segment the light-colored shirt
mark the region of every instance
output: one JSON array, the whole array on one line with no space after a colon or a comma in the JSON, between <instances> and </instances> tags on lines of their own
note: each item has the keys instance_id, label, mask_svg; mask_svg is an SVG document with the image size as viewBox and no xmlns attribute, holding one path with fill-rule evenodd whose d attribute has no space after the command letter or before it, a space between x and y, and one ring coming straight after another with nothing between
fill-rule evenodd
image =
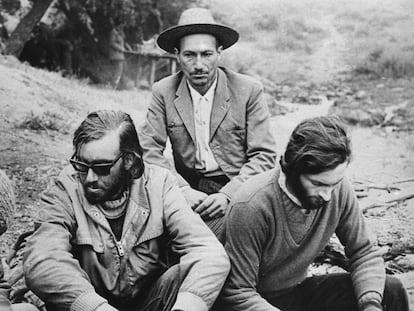
<instances>
[{"instance_id":1,"label":"light-colored shirt","mask_svg":"<svg viewBox=\"0 0 414 311\"><path fill-rule=\"evenodd\" d=\"M209 145L210 133L210 125L211 113L217 81L217 75L215 80L207 92L203 96L197 91L187 82L190 92L193 104L195 130L196 144L196 163L195 168L203 173L211 173L209 175L213 175L212 172L220 171L220 168L216 161Z\"/></svg>"},{"instance_id":2,"label":"light-colored shirt","mask_svg":"<svg viewBox=\"0 0 414 311\"><path fill-rule=\"evenodd\" d=\"M278 182L279 186L284 193L288 196L291 201L297 205L297 206L302 207L302 205L298 198L288 190L286 182L287 180L286 176L282 170L280 170L280 174L278 180Z\"/></svg>"}]
</instances>

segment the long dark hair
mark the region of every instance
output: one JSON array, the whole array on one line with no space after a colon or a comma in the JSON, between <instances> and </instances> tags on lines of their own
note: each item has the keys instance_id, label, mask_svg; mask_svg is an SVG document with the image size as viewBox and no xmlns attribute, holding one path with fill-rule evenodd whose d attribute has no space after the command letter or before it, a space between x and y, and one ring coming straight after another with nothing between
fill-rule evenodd
<instances>
[{"instance_id":1,"label":"long dark hair","mask_svg":"<svg viewBox=\"0 0 414 311\"><path fill-rule=\"evenodd\" d=\"M119 131L120 139L120 151L124 156L130 154L134 159L134 164L130 171L131 177L135 179L142 176L144 169L144 164L142 159L143 155L143 151L139 141L138 135L134 124L130 115L122 111L106 110L99 110L88 114L86 118L80 125L74 133L73 144L76 153L77 155L82 145L83 145L91 141L100 139L108 133L112 131Z\"/></svg>"},{"instance_id":2,"label":"long dark hair","mask_svg":"<svg viewBox=\"0 0 414 311\"><path fill-rule=\"evenodd\" d=\"M351 143L347 132L347 128L340 118L331 116L329 117L324 116L305 120L298 125L294 130L289 141L284 155L280 161L281 167L283 171L288 177L294 175L298 176L302 174L316 174L336 168L338 165L351 160Z\"/></svg>"}]
</instances>

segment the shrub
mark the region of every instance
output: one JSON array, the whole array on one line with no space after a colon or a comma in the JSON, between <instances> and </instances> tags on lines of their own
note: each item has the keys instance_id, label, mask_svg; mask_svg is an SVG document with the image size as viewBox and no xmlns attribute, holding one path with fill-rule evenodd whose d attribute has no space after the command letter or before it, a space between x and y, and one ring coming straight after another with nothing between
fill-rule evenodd
<instances>
[{"instance_id":1,"label":"shrub","mask_svg":"<svg viewBox=\"0 0 414 311\"><path fill-rule=\"evenodd\" d=\"M47 111L41 114L35 114L32 110L29 114L24 117L22 121L18 123L17 127L23 129L27 129L37 131L59 131L63 133L67 133L67 126L65 126L63 116L53 112Z\"/></svg>"}]
</instances>

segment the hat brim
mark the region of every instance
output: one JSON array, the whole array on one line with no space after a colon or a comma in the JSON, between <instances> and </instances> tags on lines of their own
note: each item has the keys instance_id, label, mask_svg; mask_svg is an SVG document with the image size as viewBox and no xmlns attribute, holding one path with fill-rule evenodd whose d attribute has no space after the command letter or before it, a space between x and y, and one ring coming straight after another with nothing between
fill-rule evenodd
<instances>
[{"instance_id":1,"label":"hat brim","mask_svg":"<svg viewBox=\"0 0 414 311\"><path fill-rule=\"evenodd\" d=\"M196 34L210 34L216 37L220 44L225 49L231 46L238 41L239 37L238 32L229 27L223 25L213 24L190 24L186 25L181 25L172 27L167 29L160 34L157 40L159 47L168 52L174 54L179 42L179 39L187 35Z\"/></svg>"}]
</instances>

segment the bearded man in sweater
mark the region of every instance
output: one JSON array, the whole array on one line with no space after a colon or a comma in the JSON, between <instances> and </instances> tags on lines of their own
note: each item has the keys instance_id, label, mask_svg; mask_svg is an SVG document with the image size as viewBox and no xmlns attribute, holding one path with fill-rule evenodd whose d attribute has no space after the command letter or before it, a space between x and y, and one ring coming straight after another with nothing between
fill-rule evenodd
<instances>
[{"instance_id":1,"label":"bearded man in sweater","mask_svg":"<svg viewBox=\"0 0 414 311\"><path fill-rule=\"evenodd\" d=\"M225 247L232 264L231 272L223 290L224 301L230 310L254 310L313 311L330 310L341 311L408 310L407 294L399 280L385 275L383 260L365 221L352 188L345 175L351 158L350 139L344 126L339 119L331 117L319 117L304 121L295 128L290 138L284 155L280 161L280 167L252 177L243 185L234 198L225 227ZM334 232L345 247L345 253L349 260L349 273L341 273L307 277L308 267L326 245Z\"/></svg>"}]
</instances>

